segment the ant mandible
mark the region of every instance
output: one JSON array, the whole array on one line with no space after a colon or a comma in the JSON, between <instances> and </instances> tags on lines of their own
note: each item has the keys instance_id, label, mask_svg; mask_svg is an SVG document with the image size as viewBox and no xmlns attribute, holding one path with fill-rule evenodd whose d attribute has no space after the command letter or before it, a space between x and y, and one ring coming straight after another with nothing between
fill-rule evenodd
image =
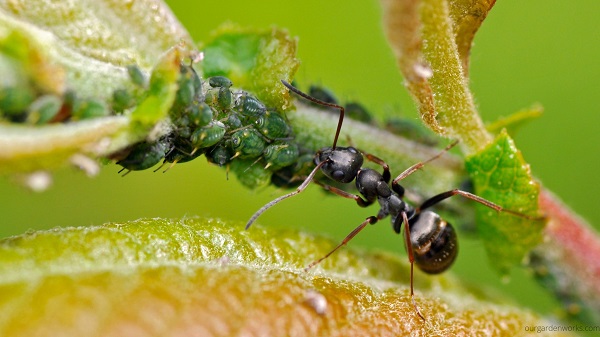
<instances>
[{"instance_id":1,"label":"ant mandible","mask_svg":"<svg viewBox=\"0 0 600 337\"><path fill-rule=\"evenodd\" d=\"M425 319L414 299L413 275L414 263L423 271L430 274L438 274L449 268L457 256L458 248L457 236L453 227L436 213L427 209L455 195L459 195L484 205L497 211L505 212L528 219L539 219L509 210L471 193L455 189L438 194L426 200L415 208L403 201L405 191L399 182L454 147L459 141L453 142L436 155L407 169L390 182L391 176L389 166L381 159L371 154L363 153L353 147L336 147L344 117L344 107L316 99L302 92L283 80L281 82L291 91L308 100L324 106L340 109L340 116L332 147L325 147L318 151L314 159L316 166L296 190L273 200L262 207L250 218L245 228L248 229L262 213L283 200L301 193L310 183L319 169L324 175L338 183L351 183L354 179L357 188L362 197L337 188L319 183L324 189L342 197L355 200L359 207L366 207L378 200L380 209L376 216L370 216L346 236L344 240L325 256L309 264L305 269L306 271L318 264L347 243L369 224L373 224L390 215L394 231L400 235L402 224L408 224L404 229L404 236L410 267L410 295L414 309L421 319ZM383 173L362 166L365 159L383 167Z\"/></svg>"}]
</instances>

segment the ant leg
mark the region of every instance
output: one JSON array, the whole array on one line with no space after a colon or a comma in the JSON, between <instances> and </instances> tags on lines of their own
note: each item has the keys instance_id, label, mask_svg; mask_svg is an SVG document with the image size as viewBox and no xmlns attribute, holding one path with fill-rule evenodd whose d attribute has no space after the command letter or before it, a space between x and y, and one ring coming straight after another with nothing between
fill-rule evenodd
<instances>
[{"instance_id":1,"label":"ant leg","mask_svg":"<svg viewBox=\"0 0 600 337\"><path fill-rule=\"evenodd\" d=\"M405 232L404 230L405 238L404 238L407 248L407 252L410 264L410 294L412 303L415 310L418 316L425 322L425 318L421 312L414 298L414 281L413 283L414 277L414 256L412 244L410 237L410 228L408 218L406 212L402 211L402 218L405 225Z\"/></svg>"},{"instance_id":2,"label":"ant leg","mask_svg":"<svg viewBox=\"0 0 600 337\"><path fill-rule=\"evenodd\" d=\"M374 201L365 200L358 195L353 194L332 186L323 184L317 181L315 181L316 184L324 188L325 190L335 194L342 197L355 200L358 206L361 207L367 207L373 203Z\"/></svg>"},{"instance_id":3,"label":"ant leg","mask_svg":"<svg viewBox=\"0 0 600 337\"><path fill-rule=\"evenodd\" d=\"M296 190L292 192L275 199L265 205L256 212L254 214L249 220L246 225L245 229L248 230L249 228L255 221L260 215L273 206L283 200L298 194L305 190L306 188L313 179L318 170L327 162L326 160L319 163L313 170L305 180Z\"/></svg>"},{"instance_id":4,"label":"ant leg","mask_svg":"<svg viewBox=\"0 0 600 337\"><path fill-rule=\"evenodd\" d=\"M380 218L373 216L369 217L345 237L343 241L339 244L332 250L323 257L310 263L304 270L305 272L307 271L327 258L340 248L345 245L353 238L363 229L369 224L375 224Z\"/></svg>"},{"instance_id":5,"label":"ant leg","mask_svg":"<svg viewBox=\"0 0 600 337\"><path fill-rule=\"evenodd\" d=\"M458 140L456 140L434 156L422 162L413 165L407 169L398 176L392 181L392 186L393 190L397 192L394 186L401 186L397 183L401 180L407 177L416 171L420 169L426 164L438 158L458 144Z\"/></svg>"},{"instance_id":6,"label":"ant leg","mask_svg":"<svg viewBox=\"0 0 600 337\"><path fill-rule=\"evenodd\" d=\"M485 206L493 209L499 212L504 212L527 219L532 220L542 220L546 217L542 216L531 216L521 213L507 209L488 200L471 193L457 189L456 189L441 193L430 198L423 202L416 210L417 213L426 208L431 207L439 203L444 200L456 195L459 195L479 203Z\"/></svg>"},{"instance_id":7,"label":"ant leg","mask_svg":"<svg viewBox=\"0 0 600 337\"><path fill-rule=\"evenodd\" d=\"M375 156L369 153L366 153L361 151L361 152L366 159L381 166L382 166L383 170L382 176L386 183L389 183L391 177L389 165L384 161L378 157Z\"/></svg>"},{"instance_id":8,"label":"ant leg","mask_svg":"<svg viewBox=\"0 0 600 337\"><path fill-rule=\"evenodd\" d=\"M338 138L340 133L344 118L345 112L345 107L335 104L322 101L315 98L304 93L290 84L284 80L281 80L282 84L288 88L289 90L306 99L315 103L319 104L323 106L332 107L340 110L340 114L338 124L334 138L332 149L335 150Z\"/></svg>"}]
</instances>

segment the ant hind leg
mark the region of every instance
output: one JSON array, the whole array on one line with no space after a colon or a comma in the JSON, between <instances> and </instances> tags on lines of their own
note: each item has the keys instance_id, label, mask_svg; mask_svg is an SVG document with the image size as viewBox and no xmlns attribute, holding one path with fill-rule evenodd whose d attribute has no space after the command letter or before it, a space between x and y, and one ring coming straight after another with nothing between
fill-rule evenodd
<instances>
[{"instance_id":1,"label":"ant hind leg","mask_svg":"<svg viewBox=\"0 0 600 337\"><path fill-rule=\"evenodd\" d=\"M439 203L444 200L456 195L460 195L461 196L479 203L485 206L495 210L499 212L503 212L511 214L520 217L531 220L542 220L546 218L543 216L532 216L511 210L507 209L488 200L471 193L457 189L452 189L454 190L447 191L434 196L426 200L418 207L416 211L419 212L424 209L431 207Z\"/></svg>"}]
</instances>

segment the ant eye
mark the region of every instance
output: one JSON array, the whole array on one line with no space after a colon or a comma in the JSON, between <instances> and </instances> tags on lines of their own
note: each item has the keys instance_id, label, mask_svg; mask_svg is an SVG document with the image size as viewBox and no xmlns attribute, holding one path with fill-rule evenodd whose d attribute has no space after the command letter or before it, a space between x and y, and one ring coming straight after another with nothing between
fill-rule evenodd
<instances>
[{"instance_id":1,"label":"ant eye","mask_svg":"<svg viewBox=\"0 0 600 337\"><path fill-rule=\"evenodd\" d=\"M332 178L337 181L342 180L344 179L345 175L343 171L339 170L332 172Z\"/></svg>"}]
</instances>

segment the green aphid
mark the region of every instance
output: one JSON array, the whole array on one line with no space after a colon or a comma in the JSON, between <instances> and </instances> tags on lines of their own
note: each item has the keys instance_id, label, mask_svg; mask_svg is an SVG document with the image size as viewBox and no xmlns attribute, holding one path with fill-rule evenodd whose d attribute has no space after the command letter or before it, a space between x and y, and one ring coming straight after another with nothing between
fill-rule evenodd
<instances>
[{"instance_id":1,"label":"green aphid","mask_svg":"<svg viewBox=\"0 0 600 337\"><path fill-rule=\"evenodd\" d=\"M35 100L29 107L28 111L27 122L33 124L39 124L37 125L45 124L51 121L59 112L61 108L63 103L61 98L53 95L44 95Z\"/></svg>"},{"instance_id":2,"label":"green aphid","mask_svg":"<svg viewBox=\"0 0 600 337\"><path fill-rule=\"evenodd\" d=\"M222 122L215 121L206 126L199 128L193 132L190 138L190 141L195 150L205 148L212 146L216 144L223 139L226 131L226 127Z\"/></svg>"},{"instance_id":3,"label":"green aphid","mask_svg":"<svg viewBox=\"0 0 600 337\"><path fill-rule=\"evenodd\" d=\"M233 112L228 114L226 118L224 119L224 123L228 128L230 130L235 130L243 127L243 124L238 114Z\"/></svg>"},{"instance_id":4,"label":"green aphid","mask_svg":"<svg viewBox=\"0 0 600 337\"><path fill-rule=\"evenodd\" d=\"M189 106L193 102L197 95L201 86L201 82L196 73L191 67L185 65L181 65L179 69L179 78L177 82L179 86L175 95L175 106L180 107L185 107Z\"/></svg>"},{"instance_id":5,"label":"green aphid","mask_svg":"<svg viewBox=\"0 0 600 337\"><path fill-rule=\"evenodd\" d=\"M385 129L395 134L418 142L427 145L437 145L438 141L435 137L434 134L423 126L422 123L418 123L408 119L395 118L391 118L385 121Z\"/></svg>"},{"instance_id":6,"label":"green aphid","mask_svg":"<svg viewBox=\"0 0 600 337\"><path fill-rule=\"evenodd\" d=\"M262 135L257 131L253 129L243 129L235 132L231 137L231 142L232 148L235 153L233 158L256 158L263 154L262 153L265 147L265 141Z\"/></svg>"},{"instance_id":7,"label":"green aphid","mask_svg":"<svg viewBox=\"0 0 600 337\"><path fill-rule=\"evenodd\" d=\"M298 156L294 165L287 166L275 171L271 178L271 183L275 186L285 188L294 188L300 185L314 168L315 167L314 160L314 154L308 152Z\"/></svg>"},{"instance_id":8,"label":"green aphid","mask_svg":"<svg viewBox=\"0 0 600 337\"><path fill-rule=\"evenodd\" d=\"M264 151L264 159L267 163L264 169L269 169L274 171L293 164L296 162L299 156L299 151L298 147L295 143L291 142L279 142L267 146Z\"/></svg>"},{"instance_id":9,"label":"green aphid","mask_svg":"<svg viewBox=\"0 0 600 337\"><path fill-rule=\"evenodd\" d=\"M200 150L195 149L191 143L188 138L180 137L177 133L173 132L169 136L171 139L171 146L165 155L164 163L163 164L168 162L173 164L165 170L165 172L176 164L179 163L184 163L192 160L203 154L204 152Z\"/></svg>"},{"instance_id":10,"label":"green aphid","mask_svg":"<svg viewBox=\"0 0 600 337\"><path fill-rule=\"evenodd\" d=\"M223 110L227 110L231 109L233 99L232 96L231 90L227 87L222 87L219 89L217 102L219 107Z\"/></svg>"},{"instance_id":11,"label":"green aphid","mask_svg":"<svg viewBox=\"0 0 600 337\"><path fill-rule=\"evenodd\" d=\"M312 84L309 88L309 95L314 98L324 102L334 104L338 104L338 101L334 94L329 90L323 87L317 86ZM315 103L312 102L310 103L321 107L323 106Z\"/></svg>"},{"instance_id":12,"label":"green aphid","mask_svg":"<svg viewBox=\"0 0 600 337\"><path fill-rule=\"evenodd\" d=\"M191 125L198 127L207 125L212 121L213 117L213 112L211 108L207 104L203 102L194 102L187 110L187 116Z\"/></svg>"},{"instance_id":13,"label":"green aphid","mask_svg":"<svg viewBox=\"0 0 600 337\"><path fill-rule=\"evenodd\" d=\"M256 98L245 92L240 95L235 104L235 108L241 115L245 119L253 122L262 116L267 112L266 106L260 101Z\"/></svg>"},{"instance_id":14,"label":"green aphid","mask_svg":"<svg viewBox=\"0 0 600 337\"><path fill-rule=\"evenodd\" d=\"M126 67L129 76L132 82L136 85L140 87L144 87L146 86L148 81L145 75L140 68L136 65L129 65Z\"/></svg>"},{"instance_id":15,"label":"green aphid","mask_svg":"<svg viewBox=\"0 0 600 337\"><path fill-rule=\"evenodd\" d=\"M217 144L213 148L206 150L206 156L208 161L217 165L221 167L231 162L232 153L230 151L225 145L221 144Z\"/></svg>"},{"instance_id":16,"label":"green aphid","mask_svg":"<svg viewBox=\"0 0 600 337\"><path fill-rule=\"evenodd\" d=\"M164 163L172 163L164 172L173 167L175 164L188 162L198 157L204 153L203 151L193 151L188 152L186 149L182 149L178 147L173 147L165 156Z\"/></svg>"},{"instance_id":17,"label":"green aphid","mask_svg":"<svg viewBox=\"0 0 600 337\"><path fill-rule=\"evenodd\" d=\"M83 100L78 98L73 105L72 118L75 120L79 120L95 118L106 116L110 114L110 112L107 108L104 103L98 100L94 99Z\"/></svg>"},{"instance_id":18,"label":"green aphid","mask_svg":"<svg viewBox=\"0 0 600 337\"><path fill-rule=\"evenodd\" d=\"M232 170L236 175L240 183L248 188L252 189L268 185L271 179L272 172L268 170L263 169L262 165L257 165L256 161L251 159L245 160L241 159L232 161L230 165Z\"/></svg>"},{"instance_id":19,"label":"green aphid","mask_svg":"<svg viewBox=\"0 0 600 337\"><path fill-rule=\"evenodd\" d=\"M231 80L226 77L222 76L213 76L208 79L209 85L213 88L221 88L225 87L226 88L230 88L233 84Z\"/></svg>"},{"instance_id":20,"label":"green aphid","mask_svg":"<svg viewBox=\"0 0 600 337\"><path fill-rule=\"evenodd\" d=\"M279 114L275 112L268 112L261 116L256 120L255 124L255 128L266 137L272 140L280 139L288 137L290 134L291 130L284 117Z\"/></svg>"},{"instance_id":21,"label":"green aphid","mask_svg":"<svg viewBox=\"0 0 600 337\"><path fill-rule=\"evenodd\" d=\"M125 89L118 89L113 92L112 103L112 110L118 113L121 113L126 110L134 107L137 103L135 98L133 94L129 91Z\"/></svg>"},{"instance_id":22,"label":"green aphid","mask_svg":"<svg viewBox=\"0 0 600 337\"><path fill-rule=\"evenodd\" d=\"M143 142L135 144L132 148L127 157L116 162L120 165L125 169L130 170L145 170L155 165L160 162L171 148L171 143L169 137L163 137L158 140L153 142Z\"/></svg>"},{"instance_id":23,"label":"green aphid","mask_svg":"<svg viewBox=\"0 0 600 337\"><path fill-rule=\"evenodd\" d=\"M370 114L364 106L359 103L355 102L350 102L345 105L345 112L348 117L352 119L366 123L373 123L373 118L371 114Z\"/></svg>"},{"instance_id":24,"label":"green aphid","mask_svg":"<svg viewBox=\"0 0 600 337\"><path fill-rule=\"evenodd\" d=\"M183 127L185 128L181 128L177 129L177 133L179 137L186 139L190 139L192 135L195 130L188 127Z\"/></svg>"},{"instance_id":25,"label":"green aphid","mask_svg":"<svg viewBox=\"0 0 600 337\"><path fill-rule=\"evenodd\" d=\"M208 79L209 86L212 88L207 91L205 99L205 102L215 108L221 110L227 110L231 109L233 99L232 94L230 88L233 84L231 80L223 76L215 76Z\"/></svg>"},{"instance_id":26,"label":"green aphid","mask_svg":"<svg viewBox=\"0 0 600 337\"><path fill-rule=\"evenodd\" d=\"M220 88L212 88L207 91L204 101L213 108L222 112L226 112L232 108L233 96L231 90L227 87L222 87Z\"/></svg>"},{"instance_id":27,"label":"green aphid","mask_svg":"<svg viewBox=\"0 0 600 337\"><path fill-rule=\"evenodd\" d=\"M7 118L17 122L22 122L26 116L25 111L34 100L35 98L35 94L33 90L27 86L20 87L8 87L0 88L0 113Z\"/></svg>"}]
</instances>

